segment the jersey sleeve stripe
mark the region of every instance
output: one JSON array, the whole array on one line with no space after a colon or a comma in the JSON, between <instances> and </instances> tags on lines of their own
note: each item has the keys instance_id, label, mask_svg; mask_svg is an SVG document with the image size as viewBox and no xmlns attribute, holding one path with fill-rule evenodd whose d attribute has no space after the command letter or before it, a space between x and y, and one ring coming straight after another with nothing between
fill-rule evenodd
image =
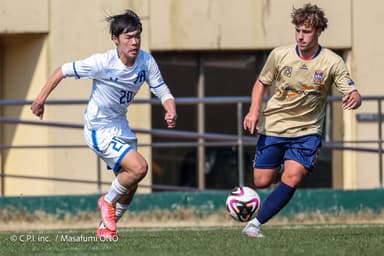
<instances>
[{"instance_id":1,"label":"jersey sleeve stripe","mask_svg":"<svg viewBox=\"0 0 384 256\"><path fill-rule=\"evenodd\" d=\"M265 86L269 87L270 85L266 83L265 83L259 79L257 80L264 86Z\"/></svg>"},{"instance_id":2,"label":"jersey sleeve stripe","mask_svg":"<svg viewBox=\"0 0 384 256\"><path fill-rule=\"evenodd\" d=\"M75 62L73 62L73 68L75 76L76 79L80 79L80 77L77 72L76 69Z\"/></svg>"},{"instance_id":3,"label":"jersey sleeve stripe","mask_svg":"<svg viewBox=\"0 0 384 256\"><path fill-rule=\"evenodd\" d=\"M149 87L155 89L165 84L165 82L160 83L159 85L153 86L151 86Z\"/></svg>"}]
</instances>

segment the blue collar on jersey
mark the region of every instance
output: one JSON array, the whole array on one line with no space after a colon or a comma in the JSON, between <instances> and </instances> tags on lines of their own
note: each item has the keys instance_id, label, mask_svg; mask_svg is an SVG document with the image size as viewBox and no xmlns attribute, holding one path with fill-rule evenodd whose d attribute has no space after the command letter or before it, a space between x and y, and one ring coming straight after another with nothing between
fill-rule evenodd
<instances>
[{"instance_id":1,"label":"blue collar on jersey","mask_svg":"<svg viewBox=\"0 0 384 256\"><path fill-rule=\"evenodd\" d=\"M312 59L316 58L320 53L322 49L322 47L320 44L319 47L317 51L312 57ZM295 48L295 49L298 56L301 58L299 50L297 44Z\"/></svg>"}]
</instances>

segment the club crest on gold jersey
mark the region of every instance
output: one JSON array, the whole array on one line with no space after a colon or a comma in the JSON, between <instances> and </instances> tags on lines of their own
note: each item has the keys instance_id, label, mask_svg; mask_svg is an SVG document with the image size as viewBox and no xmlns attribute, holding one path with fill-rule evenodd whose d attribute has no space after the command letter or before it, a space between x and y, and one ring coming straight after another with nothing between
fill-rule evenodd
<instances>
[{"instance_id":1,"label":"club crest on gold jersey","mask_svg":"<svg viewBox=\"0 0 384 256\"><path fill-rule=\"evenodd\" d=\"M324 72L319 70L316 70L314 74L314 83L317 83L318 84L322 82L324 76Z\"/></svg>"}]
</instances>

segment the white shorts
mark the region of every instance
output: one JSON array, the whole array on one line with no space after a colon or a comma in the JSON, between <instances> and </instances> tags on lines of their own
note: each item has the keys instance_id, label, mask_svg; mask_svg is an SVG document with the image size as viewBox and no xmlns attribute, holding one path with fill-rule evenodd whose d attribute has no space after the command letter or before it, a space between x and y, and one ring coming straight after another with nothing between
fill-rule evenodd
<instances>
[{"instance_id":1,"label":"white shorts","mask_svg":"<svg viewBox=\"0 0 384 256\"><path fill-rule=\"evenodd\" d=\"M132 149L137 150L137 139L135 134L130 128L126 122L116 122L113 127L109 127L93 129L84 128L84 135L86 142L91 149L99 156L104 160L108 168L114 170L112 171L117 172L121 169L120 164L125 155Z\"/></svg>"}]
</instances>

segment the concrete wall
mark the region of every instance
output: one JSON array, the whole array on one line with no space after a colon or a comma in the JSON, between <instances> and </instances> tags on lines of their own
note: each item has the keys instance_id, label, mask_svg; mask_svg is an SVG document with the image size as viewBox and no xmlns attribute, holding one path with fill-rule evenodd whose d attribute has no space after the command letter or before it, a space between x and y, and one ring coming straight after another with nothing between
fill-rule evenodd
<instances>
[{"instance_id":1,"label":"concrete wall","mask_svg":"<svg viewBox=\"0 0 384 256\"><path fill-rule=\"evenodd\" d=\"M121 12L128 8L134 9L142 18L144 28L142 48L148 50L245 50L270 49L281 44L294 43L294 29L290 21L292 6L299 7L307 1L257 0L240 0L236 1L222 0L133 0L129 1L117 0L1 0L0 30L2 63L0 75L1 97L5 99L25 99L32 100L44 84L49 74L62 63L86 57L95 52L101 52L114 47L109 35L108 24L103 20L108 15ZM324 8L329 19L329 27L321 37L321 42L325 47L348 50L347 63L362 95L383 95L384 91L380 86L381 61L384 54L384 50L376 45L383 40L380 24L384 11L384 3L379 0L341 0L337 1L321 0L312 2ZM96 179L97 158L89 149L50 149L26 150L3 150L2 169L6 174L25 174L43 176L69 177L79 179ZM3 125L1 142L5 144L24 145L53 144L85 144L81 130L24 126ZM336 187L351 188L375 188L379 186L378 162L377 155L347 151L343 155L343 169ZM13 179L8 178L4 188L7 195L29 194L34 195L46 194L95 193L95 185L89 185ZM338 124L343 131L345 140L365 139L370 140L377 139L377 125L356 123L355 114L377 112L377 105L365 102L361 109L344 113L342 122ZM66 79L53 93L49 99L84 99L89 96L91 81ZM44 120L76 123L82 123L84 106L47 106ZM132 106L128 114L133 127L150 129L150 106ZM29 111L29 107L7 107L2 110L4 116L37 120ZM112 173L103 171L102 180L112 181ZM139 149L147 159L151 159L150 148ZM137 97L149 98L149 90L143 89ZM140 143L150 143L150 136L139 136ZM143 184L148 184L152 178L148 175Z\"/></svg>"},{"instance_id":2,"label":"concrete wall","mask_svg":"<svg viewBox=\"0 0 384 256\"><path fill-rule=\"evenodd\" d=\"M190 1L186 0L156 0L150 2L150 26L151 30L150 45L151 50L207 50L230 49L267 49L283 44L291 44L294 39L294 28L290 22L290 14L293 6L300 7L308 1L254 0L239 0L235 2L230 0L213 0L209 1L203 0ZM349 48L351 44L351 9L352 4L351 0L329 1L312 1L326 10L331 22L329 30L324 34L322 42L329 47L338 48Z\"/></svg>"},{"instance_id":3,"label":"concrete wall","mask_svg":"<svg viewBox=\"0 0 384 256\"><path fill-rule=\"evenodd\" d=\"M384 95L384 90L382 84L381 72L383 67L382 62L384 55L384 49L377 44L384 38L381 32L382 23L381 21L384 14L384 2L370 0L364 1L353 0L353 16L352 23L353 27L352 54L352 71L362 93L368 95ZM378 160L376 154L358 154L354 163L356 167L355 182L351 187L356 188L378 187L379 183ZM377 140L378 136L378 130L376 125L366 124L360 124L353 127L355 136L361 140ZM359 113L372 113L377 112L378 106L377 102L366 102L359 111ZM378 147L374 144L371 144L372 147Z\"/></svg>"}]
</instances>

